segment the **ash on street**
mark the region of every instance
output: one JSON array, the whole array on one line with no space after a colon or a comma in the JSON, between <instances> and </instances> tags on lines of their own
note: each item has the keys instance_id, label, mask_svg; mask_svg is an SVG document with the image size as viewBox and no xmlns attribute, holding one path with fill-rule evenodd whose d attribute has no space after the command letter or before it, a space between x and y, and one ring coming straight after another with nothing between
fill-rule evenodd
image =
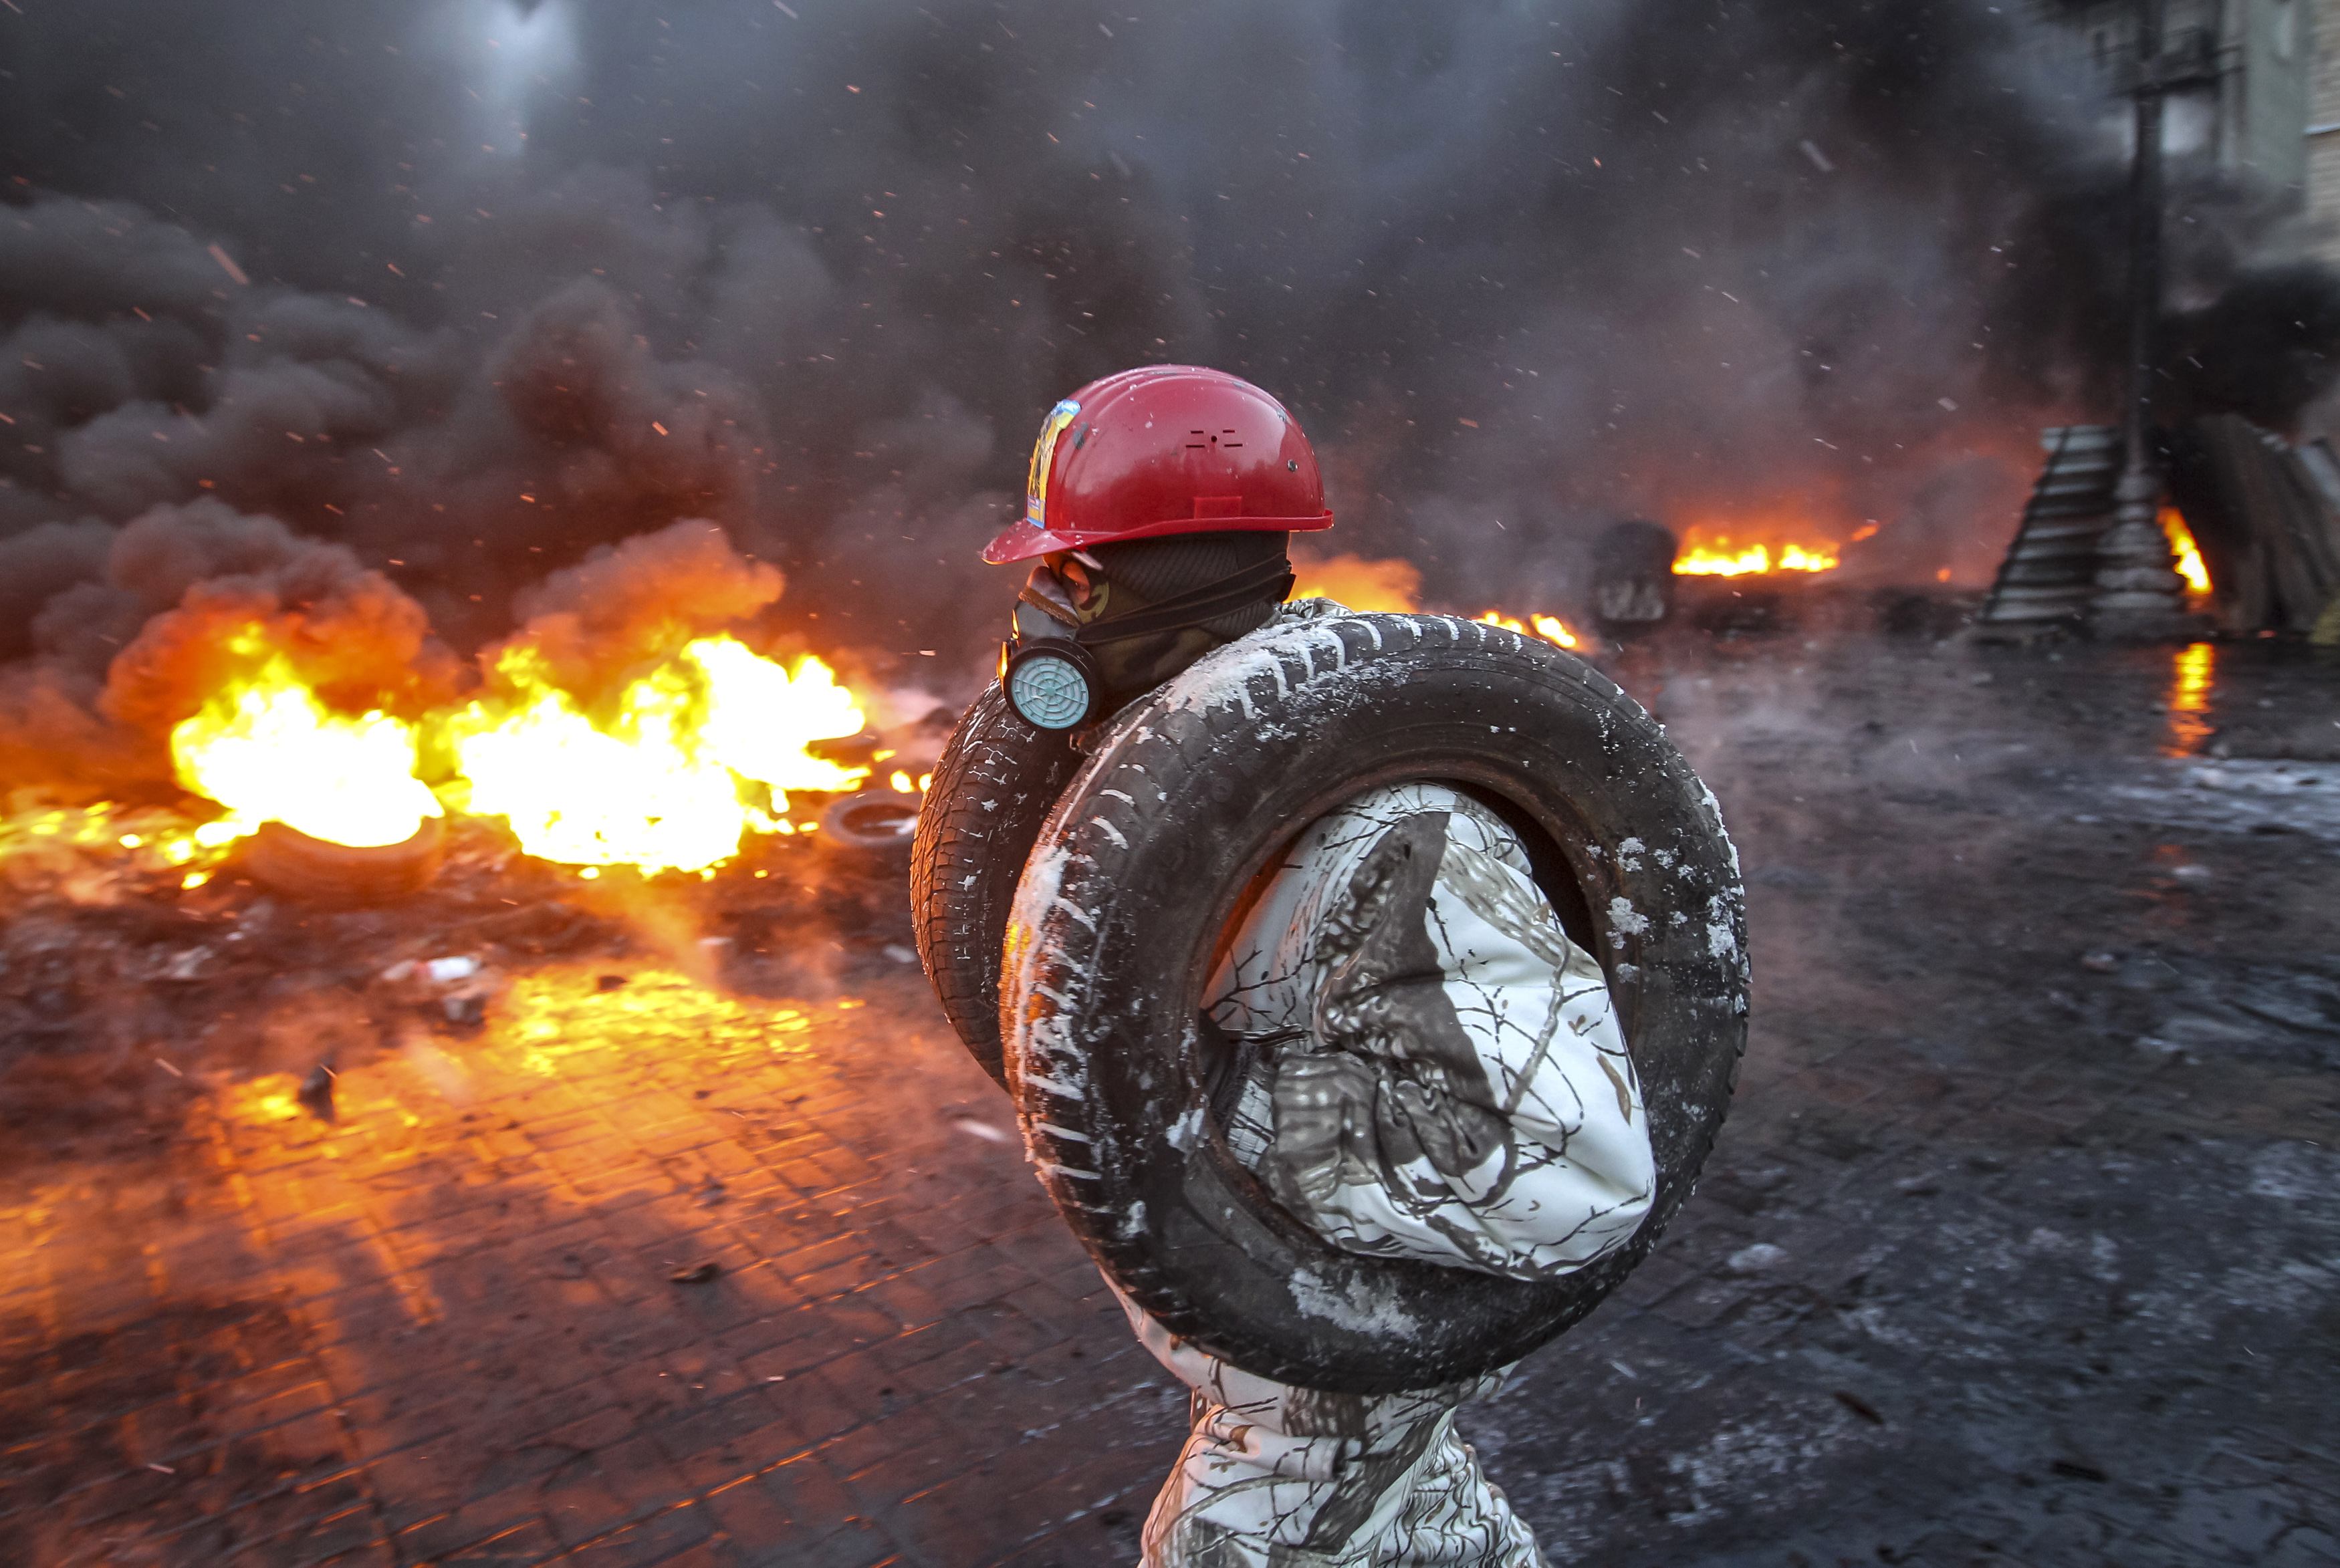
<instances>
[{"instance_id":1,"label":"ash on street","mask_svg":"<svg viewBox=\"0 0 2340 1568\"><path fill-rule=\"evenodd\" d=\"M1181 1392L1145 1357L1023 1165L1006 1104L953 1042L906 952L907 920L891 880L798 873L783 856L761 883L732 872L647 925L489 860L409 912L303 914L226 886L173 912L83 879L18 887L0 937L0 1107L14 1133L0 1250L0 1559L29 1563L665 1563L1079 1566L1123 1560L1185 1426ZM1741 1093L1698 1197L1626 1289L1464 1424L1558 1563L2286 1564L2340 1561L2340 698L2330 665L2272 647L1996 652L1927 638L1787 634L1651 643L1611 661L1716 787L1748 866L1758 1009ZM382 991L382 953L482 952L502 981L481 1023ZM331 1122L301 1100L298 1080L327 1036L338 1055ZM248 962L226 944L232 928L263 932L293 958Z\"/></svg>"}]
</instances>

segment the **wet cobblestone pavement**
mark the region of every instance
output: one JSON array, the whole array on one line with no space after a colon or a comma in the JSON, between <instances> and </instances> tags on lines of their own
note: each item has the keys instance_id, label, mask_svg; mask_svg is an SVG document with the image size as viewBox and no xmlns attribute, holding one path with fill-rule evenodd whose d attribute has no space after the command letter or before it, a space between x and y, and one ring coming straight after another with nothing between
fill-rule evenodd
<instances>
[{"instance_id":1,"label":"wet cobblestone pavement","mask_svg":"<svg viewBox=\"0 0 2340 1568\"><path fill-rule=\"evenodd\" d=\"M1464 1425L1559 1564L2286 1564L2340 1561L2340 671L2263 650L1996 653L1910 643L1806 646L1778 639L1637 652L1618 674L1658 709L1720 794L1749 864L1759 1006L1741 1095L1699 1197L1627 1288ZM959 1050L881 920L853 934L818 985L593 954L516 965L478 1031L410 1031L343 1061L328 1123L302 1104L299 1072L190 1074L203 1091L153 1138L46 1140L0 1172L0 1562L38 1563L738 1563L824 1568L1123 1563L1183 1426L1183 1396L1143 1353L1022 1164L1006 1103ZM70 1051L70 1019L31 1037L11 1051Z\"/></svg>"}]
</instances>

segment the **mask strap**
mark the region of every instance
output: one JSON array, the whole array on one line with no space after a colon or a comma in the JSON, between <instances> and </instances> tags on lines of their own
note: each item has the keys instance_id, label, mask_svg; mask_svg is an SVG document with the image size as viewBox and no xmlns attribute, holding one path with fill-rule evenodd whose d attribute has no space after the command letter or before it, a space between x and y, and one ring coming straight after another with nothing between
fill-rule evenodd
<instances>
[{"instance_id":1,"label":"mask strap","mask_svg":"<svg viewBox=\"0 0 2340 1568\"><path fill-rule=\"evenodd\" d=\"M1138 612L1083 626L1075 636L1082 644L1094 646L1193 626L1228 613L1265 602L1280 602L1290 591L1295 579L1289 561L1280 558L1258 565Z\"/></svg>"},{"instance_id":2,"label":"mask strap","mask_svg":"<svg viewBox=\"0 0 2340 1568\"><path fill-rule=\"evenodd\" d=\"M1067 600L1054 597L1034 587L1027 582L1018 592L1018 602L1031 606L1052 619L1071 628L1076 628L1079 625L1076 613Z\"/></svg>"}]
</instances>

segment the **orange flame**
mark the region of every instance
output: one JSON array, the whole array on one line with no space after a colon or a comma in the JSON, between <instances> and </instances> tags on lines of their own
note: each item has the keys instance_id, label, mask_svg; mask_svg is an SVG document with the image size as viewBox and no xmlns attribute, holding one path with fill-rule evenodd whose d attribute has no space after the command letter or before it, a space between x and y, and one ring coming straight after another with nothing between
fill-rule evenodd
<instances>
[{"instance_id":1,"label":"orange flame","mask_svg":"<svg viewBox=\"0 0 2340 1568\"><path fill-rule=\"evenodd\" d=\"M1478 622L1500 626L1524 636L1536 636L1566 649L1574 649L1580 646L1580 638L1560 617L1545 615L1533 615L1525 622L1495 610L1489 610L1475 617Z\"/></svg>"},{"instance_id":2,"label":"orange flame","mask_svg":"<svg viewBox=\"0 0 2340 1568\"><path fill-rule=\"evenodd\" d=\"M541 859L587 867L628 864L644 871L704 871L737 853L747 832L789 832L788 791L838 792L857 787L869 772L810 755L809 743L857 734L865 722L861 705L823 661L807 656L791 671L725 635L691 641L592 708L552 681L542 652L522 641L500 655L485 695L411 724L378 710L354 717L332 711L254 626L228 644L251 669L216 692L171 733L175 774L187 789L226 808L223 815L188 833L159 837L152 848L170 863L188 868L185 886L202 885L208 858L272 819L316 838L354 846L400 843L447 807L505 820L525 851ZM419 778L418 753L452 769L437 794Z\"/></svg>"},{"instance_id":3,"label":"orange flame","mask_svg":"<svg viewBox=\"0 0 2340 1568\"><path fill-rule=\"evenodd\" d=\"M453 754L460 783L450 790L469 813L504 817L525 851L541 859L585 866L630 864L644 871L703 871L737 853L745 833L779 831L790 790L838 791L855 787L868 772L809 755L809 742L853 735L863 726L862 709L825 663L808 656L792 673L726 636L697 639L622 689L603 716L589 715L574 695L550 682L542 657L524 643L509 648L497 660L491 694L441 719L437 729Z\"/></svg>"},{"instance_id":4,"label":"orange flame","mask_svg":"<svg viewBox=\"0 0 2340 1568\"><path fill-rule=\"evenodd\" d=\"M1761 543L1740 547L1722 536L1701 541L1694 529L1674 563L1673 571L1678 575L1731 577L1765 574L1776 571L1819 573L1833 570L1840 564L1836 546L1785 543L1775 547Z\"/></svg>"},{"instance_id":5,"label":"orange flame","mask_svg":"<svg viewBox=\"0 0 2340 1568\"><path fill-rule=\"evenodd\" d=\"M811 744L859 732L863 706L821 659L806 656L787 668L728 636L701 636L650 661L614 691L580 692L549 649L524 636L503 646L475 698L410 719L376 710L354 715L333 709L254 625L226 645L245 673L214 692L171 733L172 754L182 784L225 809L210 823L122 834L109 807L92 808L84 823L30 822L25 837L42 843L111 833L123 848L172 867L188 887L202 885L229 845L273 819L316 838L352 845L384 845L411 838L425 819L450 812L503 820L526 853L597 876L603 866L702 873L736 855L749 833L808 833L814 824L788 821L789 792L836 793L861 786L873 771L813 756ZM1346 556L1303 566L1311 590L1363 608L1413 609L1420 577L1409 561ZM1580 636L1557 616L1517 617L1489 610L1478 618L1575 649ZM932 779L895 764L886 781L902 794L924 794ZM895 754L873 758L881 773Z\"/></svg>"},{"instance_id":6,"label":"orange flame","mask_svg":"<svg viewBox=\"0 0 2340 1568\"><path fill-rule=\"evenodd\" d=\"M2175 557L2175 568L2186 582L2190 596L2207 597L2212 587L2211 578L2196 542L2180 512L2174 508L2164 507L2159 519Z\"/></svg>"},{"instance_id":7,"label":"orange flame","mask_svg":"<svg viewBox=\"0 0 2340 1568\"><path fill-rule=\"evenodd\" d=\"M1346 553L1316 559L1296 551L1293 558L1297 580L1289 598L1295 600L1315 597L1330 598L1354 611L1410 613L1420 604L1421 571L1403 558L1370 558Z\"/></svg>"},{"instance_id":8,"label":"orange flame","mask_svg":"<svg viewBox=\"0 0 2340 1568\"><path fill-rule=\"evenodd\" d=\"M196 831L196 843L213 849L273 819L315 837L360 847L402 843L442 808L414 774L418 742L412 725L378 710L355 717L332 713L253 626L231 639L229 651L256 665L211 695L198 712L174 726L170 739L174 773L185 788L228 807L228 815Z\"/></svg>"},{"instance_id":9,"label":"orange flame","mask_svg":"<svg viewBox=\"0 0 2340 1568\"><path fill-rule=\"evenodd\" d=\"M1421 571L1411 562L1400 557L1371 558L1346 553L1316 559L1295 552L1296 583L1289 597L1294 600L1314 597L1332 598L1353 611L1410 613L1420 607ZM1523 620L1490 609L1474 618L1481 622L1542 637L1564 648L1577 648L1581 643L1575 632L1557 616L1538 614Z\"/></svg>"}]
</instances>

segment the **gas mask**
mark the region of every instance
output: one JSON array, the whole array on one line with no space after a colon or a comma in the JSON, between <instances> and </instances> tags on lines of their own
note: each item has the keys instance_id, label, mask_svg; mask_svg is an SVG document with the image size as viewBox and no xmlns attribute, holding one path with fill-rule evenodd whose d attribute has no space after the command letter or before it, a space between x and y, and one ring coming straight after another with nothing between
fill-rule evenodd
<instances>
[{"instance_id":1,"label":"gas mask","mask_svg":"<svg viewBox=\"0 0 2340 1568\"><path fill-rule=\"evenodd\" d=\"M1002 647L1000 679L1009 703L1025 720L1044 730L1067 732L1103 718L1123 703L1170 676L1211 648L1263 624L1289 590L1294 578L1279 534L1216 537L1234 543L1215 549L1203 537L1133 542L1057 557L1035 568L1017 597L1012 636ZM1230 572L1225 568L1229 553L1254 557ZM1167 595L1148 600L1146 589Z\"/></svg>"},{"instance_id":2,"label":"gas mask","mask_svg":"<svg viewBox=\"0 0 2340 1568\"><path fill-rule=\"evenodd\" d=\"M1046 564L1035 567L1017 598L1011 636L1003 646L999 677L1011 706L1036 727L1052 731L1071 730L1089 721L1096 713L1105 686L1104 670L1095 652L1081 642L1082 616L1072 597L1076 587Z\"/></svg>"}]
</instances>

